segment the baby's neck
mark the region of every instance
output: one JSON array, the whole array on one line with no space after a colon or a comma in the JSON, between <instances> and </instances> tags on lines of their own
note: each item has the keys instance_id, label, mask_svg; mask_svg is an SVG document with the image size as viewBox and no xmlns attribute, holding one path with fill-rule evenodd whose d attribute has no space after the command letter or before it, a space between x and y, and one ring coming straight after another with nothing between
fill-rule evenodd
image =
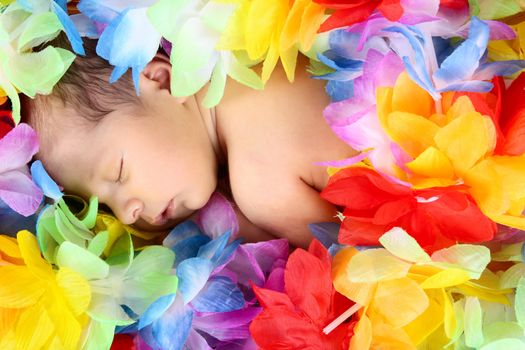
<instances>
[{"instance_id":1,"label":"baby's neck","mask_svg":"<svg viewBox=\"0 0 525 350\"><path fill-rule=\"evenodd\" d=\"M226 151L217 127L217 120L216 107L208 108L203 107L202 100L204 97L203 93L203 89L193 96L198 108L211 143L219 166L226 164Z\"/></svg>"}]
</instances>

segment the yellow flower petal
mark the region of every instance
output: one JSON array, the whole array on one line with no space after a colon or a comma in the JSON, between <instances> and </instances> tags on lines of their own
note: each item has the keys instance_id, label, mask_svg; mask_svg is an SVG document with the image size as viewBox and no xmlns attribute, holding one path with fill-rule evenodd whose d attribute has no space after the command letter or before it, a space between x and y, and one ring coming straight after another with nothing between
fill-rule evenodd
<instances>
[{"instance_id":1,"label":"yellow flower petal","mask_svg":"<svg viewBox=\"0 0 525 350\"><path fill-rule=\"evenodd\" d=\"M5 308L22 308L34 305L38 301L45 291L47 287L47 283L35 278L34 274L29 271L25 266L4 266L0 267L0 307Z\"/></svg>"},{"instance_id":2,"label":"yellow flower petal","mask_svg":"<svg viewBox=\"0 0 525 350\"><path fill-rule=\"evenodd\" d=\"M389 114L386 119L386 130L389 136L405 150L411 157L416 157L428 148L435 145L434 141L434 137L439 130L439 127L431 121L420 115L397 111Z\"/></svg>"},{"instance_id":3,"label":"yellow flower petal","mask_svg":"<svg viewBox=\"0 0 525 350\"><path fill-rule=\"evenodd\" d=\"M22 259L22 256L19 249L16 239L13 238L8 236L2 235L0 235L0 255L6 255L13 258L18 259Z\"/></svg>"},{"instance_id":4,"label":"yellow flower petal","mask_svg":"<svg viewBox=\"0 0 525 350\"><path fill-rule=\"evenodd\" d=\"M387 324L381 323L373 323L373 336L372 340L371 349L378 349L401 350L416 350L415 346L412 342L410 338L403 329L395 328Z\"/></svg>"},{"instance_id":5,"label":"yellow flower petal","mask_svg":"<svg viewBox=\"0 0 525 350\"><path fill-rule=\"evenodd\" d=\"M463 270L451 268L440 272L432 276L427 279L421 284L421 288L425 289L442 288L446 288L458 285L467 282L470 278L469 274Z\"/></svg>"},{"instance_id":6,"label":"yellow flower petal","mask_svg":"<svg viewBox=\"0 0 525 350\"><path fill-rule=\"evenodd\" d=\"M286 50L280 52L281 61L285 71L287 78L290 82L294 82L295 71L297 62L298 50L296 46L292 46L292 47ZM263 68L263 77L264 75L264 66Z\"/></svg>"},{"instance_id":7,"label":"yellow flower petal","mask_svg":"<svg viewBox=\"0 0 525 350\"><path fill-rule=\"evenodd\" d=\"M375 290L376 284L357 283L353 283L348 280L347 273L347 265L354 255L359 252L353 247L349 247L343 249L337 253L332 262L332 275L334 287L338 292L357 303L361 305L368 305L372 297Z\"/></svg>"},{"instance_id":8,"label":"yellow flower petal","mask_svg":"<svg viewBox=\"0 0 525 350\"><path fill-rule=\"evenodd\" d=\"M456 118L436 133L435 140L437 147L449 158L453 165L458 176L462 176L466 171L472 167L493 149L496 138L495 129L492 121L476 112L471 112Z\"/></svg>"},{"instance_id":9,"label":"yellow flower petal","mask_svg":"<svg viewBox=\"0 0 525 350\"><path fill-rule=\"evenodd\" d=\"M447 123L448 123L457 118L461 116L472 112L476 112L476 110L470 99L466 96L460 96L450 107L447 111Z\"/></svg>"},{"instance_id":10,"label":"yellow flower petal","mask_svg":"<svg viewBox=\"0 0 525 350\"><path fill-rule=\"evenodd\" d=\"M415 174L428 177L434 177L446 179L452 179L454 176L454 169L451 163L445 154L436 148L432 146L424 151L414 160L405 165Z\"/></svg>"},{"instance_id":11,"label":"yellow flower petal","mask_svg":"<svg viewBox=\"0 0 525 350\"><path fill-rule=\"evenodd\" d=\"M45 279L54 279L54 274L50 264L45 260L41 256L40 250L35 236L28 231L23 230L25 231L21 231L17 234L17 238L21 254L26 264L30 271L34 273L38 278Z\"/></svg>"},{"instance_id":12,"label":"yellow flower petal","mask_svg":"<svg viewBox=\"0 0 525 350\"><path fill-rule=\"evenodd\" d=\"M360 319L357 324L354 330L354 334L350 341L349 350L365 350L369 349L372 342L372 326L370 321L366 315L362 314Z\"/></svg>"},{"instance_id":13,"label":"yellow flower petal","mask_svg":"<svg viewBox=\"0 0 525 350\"><path fill-rule=\"evenodd\" d=\"M79 274L67 268L61 268L56 275L57 284L62 290L64 296L68 303L68 304L75 316L78 316L87 311L91 300L91 289L89 283Z\"/></svg>"},{"instance_id":14,"label":"yellow flower petal","mask_svg":"<svg viewBox=\"0 0 525 350\"><path fill-rule=\"evenodd\" d=\"M44 300L47 312L51 321L54 326L54 330L53 334L57 336L62 344L67 349L76 349L82 332L81 326L78 320L74 316L68 304L58 288L52 293L47 293Z\"/></svg>"},{"instance_id":15,"label":"yellow flower petal","mask_svg":"<svg viewBox=\"0 0 525 350\"><path fill-rule=\"evenodd\" d=\"M7 336L9 330L13 329L14 326L20 314L20 310L16 309L0 308L0 339L2 339Z\"/></svg>"},{"instance_id":16,"label":"yellow flower petal","mask_svg":"<svg viewBox=\"0 0 525 350\"><path fill-rule=\"evenodd\" d=\"M399 111L422 116L427 118L433 114L434 106L434 101L428 92L412 81L412 80L406 72L402 72L397 79L394 88L392 98L392 109L395 111Z\"/></svg>"},{"instance_id":17,"label":"yellow flower petal","mask_svg":"<svg viewBox=\"0 0 525 350\"><path fill-rule=\"evenodd\" d=\"M236 11L232 14L230 18L227 26L221 35L216 47L219 50L244 50L246 44L245 39L245 35L244 29L246 26L246 22L250 8L250 1L246 0L240 2L240 4Z\"/></svg>"},{"instance_id":18,"label":"yellow flower petal","mask_svg":"<svg viewBox=\"0 0 525 350\"><path fill-rule=\"evenodd\" d=\"M396 257L386 250L381 248L377 249L369 249L361 252L353 257L349 262L346 268L347 276L350 281L356 283L369 283L396 279L401 278L406 276L411 266L411 264Z\"/></svg>"},{"instance_id":19,"label":"yellow flower petal","mask_svg":"<svg viewBox=\"0 0 525 350\"><path fill-rule=\"evenodd\" d=\"M299 29L301 25L302 15L306 7L311 0L295 0L289 12L284 25L282 31L280 38L280 49L284 51L288 49L294 45L299 39Z\"/></svg>"},{"instance_id":20,"label":"yellow flower petal","mask_svg":"<svg viewBox=\"0 0 525 350\"><path fill-rule=\"evenodd\" d=\"M275 53L279 51L279 37L275 33L280 31L284 23L285 15L289 10L289 2L280 0L252 0L246 21L245 35L246 37L246 49L251 59L256 59L264 55L273 43L278 45L273 49Z\"/></svg>"},{"instance_id":21,"label":"yellow flower petal","mask_svg":"<svg viewBox=\"0 0 525 350\"><path fill-rule=\"evenodd\" d=\"M46 310L38 304L34 306L23 311L23 312L20 316L18 324L16 328L16 349L21 350L40 350L51 336L54 329L53 324Z\"/></svg>"},{"instance_id":22,"label":"yellow flower petal","mask_svg":"<svg viewBox=\"0 0 525 350\"><path fill-rule=\"evenodd\" d=\"M413 343L413 344L418 345L424 341L428 337L438 328L443 325L444 319L444 306L440 301L442 300L435 297L429 297L429 305L426 310L413 321L403 328Z\"/></svg>"},{"instance_id":23,"label":"yellow flower petal","mask_svg":"<svg viewBox=\"0 0 525 350\"><path fill-rule=\"evenodd\" d=\"M325 8L318 4L312 1L310 1L305 10L303 14L302 19L299 36L299 41L301 46L301 50L306 51L311 49L317 34L317 31L324 20L325 16Z\"/></svg>"},{"instance_id":24,"label":"yellow flower petal","mask_svg":"<svg viewBox=\"0 0 525 350\"><path fill-rule=\"evenodd\" d=\"M415 319L425 311L429 304L428 297L420 286L415 282L408 278L402 278L378 283L374 297L369 307L368 315L372 322L376 323L376 318L394 327L399 328L405 326Z\"/></svg>"}]
</instances>

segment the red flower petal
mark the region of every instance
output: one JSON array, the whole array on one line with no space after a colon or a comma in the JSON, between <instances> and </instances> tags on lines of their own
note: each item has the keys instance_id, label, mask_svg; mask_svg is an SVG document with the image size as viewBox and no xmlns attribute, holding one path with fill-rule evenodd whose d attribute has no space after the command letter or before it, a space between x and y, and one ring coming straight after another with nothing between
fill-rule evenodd
<instances>
[{"instance_id":1,"label":"red flower petal","mask_svg":"<svg viewBox=\"0 0 525 350\"><path fill-rule=\"evenodd\" d=\"M295 310L295 306L290 299L286 294L267 289L261 288L256 286L255 284L251 283L251 286L255 294L261 305L265 308L278 307L283 308L287 308L291 310Z\"/></svg>"},{"instance_id":2,"label":"red flower petal","mask_svg":"<svg viewBox=\"0 0 525 350\"><path fill-rule=\"evenodd\" d=\"M297 249L290 255L285 272L285 290L293 304L319 326L322 327L324 321L328 315L333 291L331 275L331 264L327 265L315 256L302 249Z\"/></svg>"},{"instance_id":3,"label":"red flower petal","mask_svg":"<svg viewBox=\"0 0 525 350\"><path fill-rule=\"evenodd\" d=\"M483 214L472 198L467 194L459 192L446 192L440 194L439 199L430 203L421 203L419 204L433 220L443 234L452 240L465 243L482 242L487 241L492 239L497 230L496 224Z\"/></svg>"},{"instance_id":4,"label":"red flower petal","mask_svg":"<svg viewBox=\"0 0 525 350\"><path fill-rule=\"evenodd\" d=\"M353 24L361 22L367 19L372 13L377 6L377 2L371 1L354 8L337 10L326 20L322 23L318 31L320 33L328 31L337 28L349 26Z\"/></svg>"},{"instance_id":5,"label":"red flower petal","mask_svg":"<svg viewBox=\"0 0 525 350\"><path fill-rule=\"evenodd\" d=\"M339 350L346 334L346 330L337 330L327 336L306 317L302 317L298 314L286 309L274 308L263 310L253 321L250 326L250 331L254 340L261 349L276 350L306 349L315 350Z\"/></svg>"},{"instance_id":6,"label":"red flower petal","mask_svg":"<svg viewBox=\"0 0 525 350\"><path fill-rule=\"evenodd\" d=\"M12 115L10 111L0 110L0 139L2 138L14 128L15 126L14 120L12 119Z\"/></svg>"},{"instance_id":7,"label":"red flower petal","mask_svg":"<svg viewBox=\"0 0 525 350\"><path fill-rule=\"evenodd\" d=\"M318 240L314 239L315 240L312 240L308 248L308 253L309 253L318 258L321 262L327 269L331 269L331 257L327 250Z\"/></svg>"},{"instance_id":8,"label":"red flower petal","mask_svg":"<svg viewBox=\"0 0 525 350\"><path fill-rule=\"evenodd\" d=\"M360 219L359 220L351 218L345 218L340 229L338 239L340 243L355 246L364 246L377 245L379 239L388 229L386 226L376 225Z\"/></svg>"},{"instance_id":9,"label":"red flower petal","mask_svg":"<svg viewBox=\"0 0 525 350\"><path fill-rule=\"evenodd\" d=\"M522 155L525 151L525 144L523 141L523 136L525 132L525 74L521 73L518 78L514 80L510 86L505 92L502 104L501 127L506 137L506 141L503 147L502 154L513 155Z\"/></svg>"},{"instance_id":10,"label":"red flower petal","mask_svg":"<svg viewBox=\"0 0 525 350\"><path fill-rule=\"evenodd\" d=\"M515 116L514 120L510 125L505 144L504 144L502 152L507 155L519 156L525 153L525 110Z\"/></svg>"},{"instance_id":11,"label":"red flower petal","mask_svg":"<svg viewBox=\"0 0 525 350\"><path fill-rule=\"evenodd\" d=\"M465 186L455 186L417 190L413 190L389 181L376 172L365 168L348 168L337 173L321 195L328 200L335 199L346 206L343 212L345 217L339 233L339 241L344 244L357 245L377 245L379 237L389 229L398 226L407 231L426 250L430 252L449 246L458 242L482 242L492 239L496 231L496 225L480 211L472 197L465 193Z\"/></svg>"},{"instance_id":12,"label":"red flower petal","mask_svg":"<svg viewBox=\"0 0 525 350\"><path fill-rule=\"evenodd\" d=\"M452 9L459 10L467 8L469 4L468 5L468 0L441 0L440 2L440 6Z\"/></svg>"},{"instance_id":13,"label":"red flower petal","mask_svg":"<svg viewBox=\"0 0 525 350\"><path fill-rule=\"evenodd\" d=\"M124 334L116 334L110 349L113 350L135 350L135 346L132 337L128 335Z\"/></svg>"},{"instance_id":14,"label":"red flower petal","mask_svg":"<svg viewBox=\"0 0 525 350\"><path fill-rule=\"evenodd\" d=\"M383 15L386 18L391 21L396 21L400 19L403 14L403 8L400 3L400 0L383 0L379 6L377 8Z\"/></svg>"},{"instance_id":15,"label":"red flower petal","mask_svg":"<svg viewBox=\"0 0 525 350\"><path fill-rule=\"evenodd\" d=\"M393 183L383 177L373 170L361 167L351 167L340 171L330 178L329 183L321 193L321 197L337 205L341 205L347 208L356 210L365 211L374 210L384 203L390 201L395 200L404 195L410 195L411 189L398 184Z\"/></svg>"}]
</instances>

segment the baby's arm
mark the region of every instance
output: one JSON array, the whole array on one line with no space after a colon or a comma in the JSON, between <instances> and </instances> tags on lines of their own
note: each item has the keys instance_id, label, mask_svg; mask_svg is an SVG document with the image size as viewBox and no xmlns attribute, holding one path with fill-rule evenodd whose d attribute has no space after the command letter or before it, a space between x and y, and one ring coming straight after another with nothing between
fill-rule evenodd
<instances>
[{"instance_id":1,"label":"baby's arm","mask_svg":"<svg viewBox=\"0 0 525 350\"><path fill-rule=\"evenodd\" d=\"M252 184L245 182L234 190L234 195L239 208L250 221L264 230L278 237L287 238L291 244L300 247L306 248L313 237L307 226L310 223L331 221L338 222L335 207L322 199L317 191L298 178L283 178L282 174L275 174L275 178L267 177L252 177Z\"/></svg>"}]
</instances>

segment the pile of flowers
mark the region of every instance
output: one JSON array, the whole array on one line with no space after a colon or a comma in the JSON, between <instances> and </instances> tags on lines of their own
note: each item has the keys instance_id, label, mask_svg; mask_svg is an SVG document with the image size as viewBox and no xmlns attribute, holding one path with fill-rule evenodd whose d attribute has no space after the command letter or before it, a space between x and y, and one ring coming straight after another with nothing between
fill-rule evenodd
<instances>
[{"instance_id":1,"label":"pile of flowers","mask_svg":"<svg viewBox=\"0 0 525 350\"><path fill-rule=\"evenodd\" d=\"M525 142L525 82L523 54L525 35L519 1L413 0L382 1L274 0L138 0L128 4L119 0L81 0L75 3L62 0L9 0L0 3L0 179L0 311L0 349L444 349L525 349ZM314 78L326 81L326 91L331 99L323 114L332 131L360 154L348 159L326 160L331 178L320 196L339 207L341 224L313 223L310 227L315 237L308 250L291 250L286 239L246 244L237 239L238 225L231 204L219 194L214 194L195 220L181 223L165 237L153 237L124 224L99 208L97 197L88 201L63 193L38 161L30 162L38 150L38 135L20 120L21 109L19 95L49 94L78 54L83 55L82 37L98 38L97 53L114 67L110 82L116 81L130 68L137 89L139 74L162 46L169 55L173 69L170 92L175 96L190 96L210 82L204 102L209 107L220 103L228 76L254 89L263 89L277 64L282 64L289 80L293 81L298 55L307 55ZM64 31L74 52L44 44ZM261 63L260 73L252 68Z\"/></svg>"}]
</instances>

